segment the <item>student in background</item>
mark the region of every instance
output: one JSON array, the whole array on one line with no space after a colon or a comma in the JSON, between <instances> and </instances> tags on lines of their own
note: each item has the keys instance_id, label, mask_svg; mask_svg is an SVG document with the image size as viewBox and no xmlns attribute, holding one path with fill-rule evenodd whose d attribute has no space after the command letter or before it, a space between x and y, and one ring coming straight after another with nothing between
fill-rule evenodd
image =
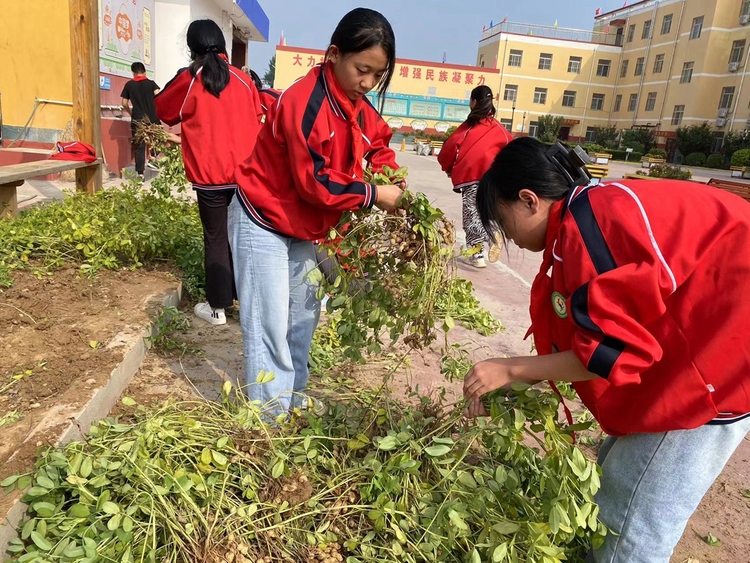
<instances>
[{"instance_id":1,"label":"student in background","mask_svg":"<svg viewBox=\"0 0 750 563\"><path fill-rule=\"evenodd\" d=\"M315 279L308 275L317 265L313 241L324 239L339 222L344 211L370 208L375 204L384 209L395 209L404 186L376 186L363 181L364 159L377 171L388 165L396 170L395 153L389 146L392 131L364 95L376 87L382 99L390 83L395 63L395 38L390 24L379 12L359 7L346 15L335 29L324 62L284 91L269 113L252 156L237 169L238 197L230 206L230 226L243 336L246 379L250 398L260 400L273 415L285 412L299 401L297 394L305 391L308 379L308 354L321 309ZM260 371L273 372L275 381L253 386Z\"/></svg>"},{"instance_id":2,"label":"student in background","mask_svg":"<svg viewBox=\"0 0 750 563\"><path fill-rule=\"evenodd\" d=\"M478 86L470 93L470 113L465 122L453 132L444 144L438 158L440 165L453 182L454 191L462 195L462 216L467 249L480 249L469 258L469 263L478 268L486 268L484 249L485 244L490 245L489 256L492 263L500 256L500 247L490 240L481 223L476 206L476 195L480 179L489 168L494 158L503 147L513 140L512 135L495 119L496 109L493 103L493 92L488 86Z\"/></svg>"},{"instance_id":3,"label":"student in background","mask_svg":"<svg viewBox=\"0 0 750 563\"><path fill-rule=\"evenodd\" d=\"M140 62L135 62L130 66L133 74L133 79L127 82L123 88L121 95L123 109L131 116L131 130L132 138L131 143L135 161L135 170L139 177L143 178L147 161L147 155L148 147L143 143L137 143L135 139L138 123L145 120L151 123L160 124L155 107L155 95L159 93L159 87L154 81L147 78L145 66Z\"/></svg>"},{"instance_id":4,"label":"student in background","mask_svg":"<svg viewBox=\"0 0 750 563\"><path fill-rule=\"evenodd\" d=\"M189 67L180 71L156 98L156 106L160 119L171 126L181 123L181 138L186 175L196 191L204 236L207 302L195 305L195 315L213 325L226 324L225 309L232 306L235 294L233 266L227 231L227 209L236 192L235 168L252 153L260 127L262 115L257 90L248 76L229 65L224 36L218 25L211 20L198 20L191 23L186 34L192 61Z\"/></svg>"}]
</instances>

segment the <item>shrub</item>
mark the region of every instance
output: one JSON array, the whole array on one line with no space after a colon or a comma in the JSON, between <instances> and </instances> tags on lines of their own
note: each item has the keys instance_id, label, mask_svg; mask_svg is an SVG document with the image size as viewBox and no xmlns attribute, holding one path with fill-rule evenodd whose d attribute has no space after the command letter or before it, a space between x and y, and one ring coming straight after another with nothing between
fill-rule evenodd
<instances>
[{"instance_id":1,"label":"shrub","mask_svg":"<svg viewBox=\"0 0 750 563\"><path fill-rule=\"evenodd\" d=\"M594 143L586 143L580 146L588 153L600 153L609 152L604 146Z\"/></svg>"},{"instance_id":2,"label":"shrub","mask_svg":"<svg viewBox=\"0 0 750 563\"><path fill-rule=\"evenodd\" d=\"M595 130L594 137L595 143L609 149L613 149L617 147L617 129L614 127L597 127Z\"/></svg>"},{"instance_id":3,"label":"shrub","mask_svg":"<svg viewBox=\"0 0 750 563\"><path fill-rule=\"evenodd\" d=\"M640 162L642 157L642 153L634 151L628 156L626 150L609 150L608 153L612 155L612 160L618 160L625 161L626 159L631 162Z\"/></svg>"},{"instance_id":4,"label":"shrub","mask_svg":"<svg viewBox=\"0 0 750 563\"><path fill-rule=\"evenodd\" d=\"M664 149L653 148L648 151L647 156L652 156L658 158L666 159L667 157L667 153Z\"/></svg>"},{"instance_id":5,"label":"shrub","mask_svg":"<svg viewBox=\"0 0 750 563\"><path fill-rule=\"evenodd\" d=\"M731 165L737 167L741 167L750 166L750 149L742 149L735 152L732 156L731 161Z\"/></svg>"},{"instance_id":6,"label":"shrub","mask_svg":"<svg viewBox=\"0 0 750 563\"><path fill-rule=\"evenodd\" d=\"M645 145L639 142L633 141L632 141L628 143L623 143L623 147L626 148L632 148L634 153L636 152L642 154L646 153L645 149Z\"/></svg>"},{"instance_id":7,"label":"shrub","mask_svg":"<svg viewBox=\"0 0 750 563\"><path fill-rule=\"evenodd\" d=\"M692 172L688 170L684 170L677 166L666 164L657 164L651 166L648 176L665 179L686 180L690 180L692 177Z\"/></svg>"},{"instance_id":8,"label":"shrub","mask_svg":"<svg viewBox=\"0 0 750 563\"><path fill-rule=\"evenodd\" d=\"M740 131L730 131L724 136L723 148L726 154L729 156L733 155L736 151L743 149L750 149L750 129L745 129Z\"/></svg>"},{"instance_id":9,"label":"shrub","mask_svg":"<svg viewBox=\"0 0 750 563\"><path fill-rule=\"evenodd\" d=\"M451 126L447 129L446 134L446 135L450 136L452 133L456 131L457 127L458 126Z\"/></svg>"},{"instance_id":10,"label":"shrub","mask_svg":"<svg viewBox=\"0 0 750 563\"><path fill-rule=\"evenodd\" d=\"M689 166L696 166L701 167L705 166L707 158L706 155L700 152L695 152L697 153L692 153L687 155L685 159L685 164Z\"/></svg>"},{"instance_id":11,"label":"shrub","mask_svg":"<svg viewBox=\"0 0 750 563\"><path fill-rule=\"evenodd\" d=\"M707 121L699 125L695 125L679 127L676 131L677 136L676 143L677 147L683 155L688 155L699 152L706 154L709 152L714 141L714 133Z\"/></svg>"},{"instance_id":12,"label":"shrub","mask_svg":"<svg viewBox=\"0 0 750 563\"><path fill-rule=\"evenodd\" d=\"M726 169L725 159L724 155L716 153L709 155L706 161L706 167L714 169Z\"/></svg>"},{"instance_id":13,"label":"shrub","mask_svg":"<svg viewBox=\"0 0 750 563\"><path fill-rule=\"evenodd\" d=\"M537 137L541 142L548 143L554 143L557 139L563 123L563 117L550 115L539 116L538 123L538 132Z\"/></svg>"},{"instance_id":14,"label":"shrub","mask_svg":"<svg viewBox=\"0 0 750 563\"><path fill-rule=\"evenodd\" d=\"M644 153L653 147L654 141L653 131L649 129L631 129L622 131L622 144L627 147L633 148L636 150L643 148L639 152Z\"/></svg>"}]
</instances>

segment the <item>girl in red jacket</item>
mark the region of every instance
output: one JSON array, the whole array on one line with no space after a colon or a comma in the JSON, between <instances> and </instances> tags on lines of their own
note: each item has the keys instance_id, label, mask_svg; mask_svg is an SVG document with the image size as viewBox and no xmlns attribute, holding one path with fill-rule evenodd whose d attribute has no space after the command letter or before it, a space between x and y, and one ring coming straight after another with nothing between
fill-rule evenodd
<instances>
[{"instance_id":1,"label":"girl in red jacket","mask_svg":"<svg viewBox=\"0 0 750 563\"><path fill-rule=\"evenodd\" d=\"M188 68L180 70L155 99L159 119L171 126L181 122L182 148L186 174L196 192L204 236L206 287L207 302L196 304L195 314L213 325L226 324L225 308L232 306L235 292L232 261L227 232L227 209L236 192L235 173L236 166L251 154L259 131L262 114L258 93L249 76L228 64L224 35L218 25L211 20L198 20L191 23L187 32L187 43L190 50L192 62Z\"/></svg>"},{"instance_id":2,"label":"girl in red jacket","mask_svg":"<svg viewBox=\"0 0 750 563\"><path fill-rule=\"evenodd\" d=\"M750 206L735 195L697 183L666 180L592 183L582 161L559 144L549 149L534 139L524 138L511 142L498 156L480 184L476 203L485 227L515 242L519 247L543 253L543 263L531 289L531 321L538 356L495 359L476 364L465 379L464 390L472 416L485 414L480 398L487 393L516 381L531 383L547 380L572 382L580 397L609 436L600 449L601 488L596 497L602 522L614 533L588 559L600 563L667 563L692 513L750 428L750 341L747 337L747 320L750 316Z\"/></svg>"},{"instance_id":3,"label":"girl in red jacket","mask_svg":"<svg viewBox=\"0 0 750 563\"><path fill-rule=\"evenodd\" d=\"M391 130L365 96L376 86L382 98L388 88L395 65L395 38L389 22L378 12L360 7L345 15L334 32L323 64L312 69L309 74L285 90L271 107L254 152L237 170L238 198L230 207L230 228L243 334L247 389L250 398L260 400L274 415L287 411L295 396L305 390L308 378L308 355L320 308L313 272L317 265L313 241L323 239L338 224L344 211L370 208L375 204L384 209L394 209L402 191L398 186L376 186L363 181L363 161L379 172L385 164L396 170L395 154L389 147ZM252 385L261 371L274 373L274 380L260 385Z\"/></svg>"},{"instance_id":4,"label":"girl in red jacket","mask_svg":"<svg viewBox=\"0 0 750 563\"><path fill-rule=\"evenodd\" d=\"M471 92L470 105L471 112L465 121L446 141L438 157L438 161L453 183L455 192L462 194L462 215L467 249L476 248L480 250L471 256L469 263L478 268L485 268L484 249L485 242L490 245L490 261L495 262L499 256L500 248L492 243L481 223L476 207L476 195L480 179L489 168L496 154L513 139L511 134L499 123L494 119L496 112L493 102L493 92L488 86L478 86Z\"/></svg>"}]
</instances>

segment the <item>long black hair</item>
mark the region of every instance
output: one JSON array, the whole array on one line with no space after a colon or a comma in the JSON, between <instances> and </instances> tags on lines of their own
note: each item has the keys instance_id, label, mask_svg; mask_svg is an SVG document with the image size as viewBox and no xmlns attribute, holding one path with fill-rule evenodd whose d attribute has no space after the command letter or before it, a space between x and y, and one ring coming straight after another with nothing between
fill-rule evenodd
<instances>
[{"instance_id":1,"label":"long black hair","mask_svg":"<svg viewBox=\"0 0 750 563\"><path fill-rule=\"evenodd\" d=\"M547 158L547 147L536 139L529 137L522 137L513 141L501 150L480 182L476 198L477 209L484 228L492 237L503 236L503 227L499 212L500 206L505 206L519 200L519 192L524 189L532 190L539 198L557 202L569 194L571 187L568 181L551 160Z\"/></svg>"},{"instance_id":2,"label":"long black hair","mask_svg":"<svg viewBox=\"0 0 750 563\"><path fill-rule=\"evenodd\" d=\"M201 80L205 89L211 94L218 97L228 84L230 76L228 62L222 59L220 55L227 56L226 43L222 30L213 20L207 19L193 21L189 26L187 32L187 44L190 50L191 61L190 72L194 77L202 65Z\"/></svg>"},{"instance_id":3,"label":"long black hair","mask_svg":"<svg viewBox=\"0 0 750 563\"><path fill-rule=\"evenodd\" d=\"M477 87L472 90L470 99L476 102L475 108L471 111L466 120L467 124L471 126L475 125L489 116L493 116L497 113L493 101L493 92L488 86L483 85Z\"/></svg>"},{"instance_id":4,"label":"long black hair","mask_svg":"<svg viewBox=\"0 0 750 563\"><path fill-rule=\"evenodd\" d=\"M382 47L388 60L388 66L377 87L378 95L382 112L385 96L390 84L395 69L396 59L396 51L395 36L391 25L385 17L375 10L364 8L356 8L345 15L338 24L331 38L329 47L336 46L342 55L355 54L378 46Z\"/></svg>"}]
</instances>

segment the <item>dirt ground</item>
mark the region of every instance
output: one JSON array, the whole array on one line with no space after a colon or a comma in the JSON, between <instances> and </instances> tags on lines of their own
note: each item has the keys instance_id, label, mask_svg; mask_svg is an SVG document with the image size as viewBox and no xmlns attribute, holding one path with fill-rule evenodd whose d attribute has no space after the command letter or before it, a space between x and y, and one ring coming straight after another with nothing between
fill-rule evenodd
<instances>
[{"instance_id":1,"label":"dirt ground","mask_svg":"<svg viewBox=\"0 0 750 563\"><path fill-rule=\"evenodd\" d=\"M178 283L170 273L158 271L131 271L104 272L93 280L80 276L77 269L63 269L51 276L38 277L29 271L16 272L13 287L0 290L0 390L0 478L32 466L39 446L56 441L63 423L84 405L95 389L105 382L124 354L113 338L120 333L140 333L149 321L148 308L159 306L161 299L149 300L177 287Z\"/></svg>"},{"instance_id":2,"label":"dirt ground","mask_svg":"<svg viewBox=\"0 0 750 563\"><path fill-rule=\"evenodd\" d=\"M105 379L122 355L108 344L119 331L140 329L148 322L147 298L175 286L174 278L165 272L127 272L105 273L94 281L79 277L76 269L58 272L55 277L38 279L27 273L18 273L15 286L0 293L0 326L5 328L0 340L0 417L17 411L21 418L3 427L0 445L0 477L31 466L37 446L54 440L56 428L51 427L32 444L25 444L9 464L8 460L46 413L59 406L73 411ZM212 327L195 318L185 306L192 328L175 338L196 351L182 355L151 351L125 394L143 405L163 402L169 398L188 399L198 396L211 400L216 399L223 381L244 382L240 324L231 318L226 326ZM750 489L750 441L745 441L693 516L673 558L673 563L736 563L748 560L747 550L750 545L750 499L742 495ZM390 383L394 393L407 398L410 390L418 388L421 394L437 393L444 386L448 398L460 397L461 383L446 384L439 372L440 359L437 348L410 355L407 365L398 370ZM478 360L498 354L498 350L508 353L527 344L508 342L518 340L510 331L484 338L458 327L452 334L452 341L462 341ZM372 387L380 384L388 362L373 362L338 375L356 385ZM330 380L312 380L310 392L323 395L337 382ZM723 543L713 548L702 540L710 532ZM112 415L126 414L127 409L118 405ZM594 456L597 440L586 450Z\"/></svg>"}]
</instances>

